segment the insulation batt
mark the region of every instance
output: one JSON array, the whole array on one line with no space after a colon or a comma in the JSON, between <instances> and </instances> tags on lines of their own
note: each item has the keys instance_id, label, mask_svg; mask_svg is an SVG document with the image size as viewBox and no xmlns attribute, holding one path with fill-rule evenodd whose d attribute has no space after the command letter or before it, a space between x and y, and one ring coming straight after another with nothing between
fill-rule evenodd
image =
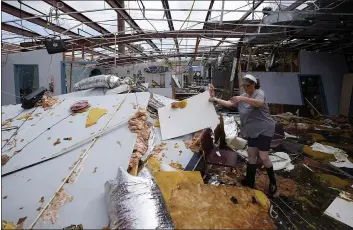
<instances>
[{"instance_id":1,"label":"insulation batt","mask_svg":"<svg viewBox=\"0 0 353 230\"><path fill-rule=\"evenodd\" d=\"M92 77L86 78L76 83L73 88L73 91L77 91L94 88L106 88L111 89L119 86L121 83L119 78L113 75L98 75Z\"/></svg>"},{"instance_id":2,"label":"insulation batt","mask_svg":"<svg viewBox=\"0 0 353 230\"><path fill-rule=\"evenodd\" d=\"M137 164L138 164L139 159L145 154L148 149L148 144L149 138L151 131L150 127L147 122L147 114L146 110L140 109L129 121L129 128L132 133L136 133L137 137L132 156L131 157L130 161L129 166L132 167Z\"/></svg>"},{"instance_id":3,"label":"insulation batt","mask_svg":"<svg viewBox=\"0 0 353 230\"><path fill-rule=\"evenodd\" d=\"M105 182L105 192L110 224L109 225L110 229L175 229L172 220L168 211L162 195L156 183L146 168L143 168L140 173L143 177L132 176L119 167L116 179ZM151 176L146 176L148 174Z\"/></svg>"}]
</instances>

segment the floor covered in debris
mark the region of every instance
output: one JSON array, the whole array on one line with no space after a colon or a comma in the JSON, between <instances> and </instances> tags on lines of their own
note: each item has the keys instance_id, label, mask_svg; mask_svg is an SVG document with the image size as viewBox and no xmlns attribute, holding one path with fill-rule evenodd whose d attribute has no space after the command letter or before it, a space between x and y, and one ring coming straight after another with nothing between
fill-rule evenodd
<instances>
[{"instance_id":1,"label":"floor covered in debris","mask_svg":"<svg viewBox=\"0 0 353 230\"><path fill-rule=\"evenodd\" d=\"M345 209L343 206L341 212L331 213L332 217L324 213L338 196L352 205L353 199L353 168L345 167L334 167L330 162L342 163L343 161L336 160L335 156L327 153L313 150L311 146L315 143L320 143L324 145L338 148L346 152L349 165L349 162L353 163L353 144L352 120L344 117L335 117L311 119L296 117L290 114L285 114L273 117L284 125L286 134L292 138L287 138L277 147L271 150L274 152L284 152L288 153L295 168L289 171L281 170L276 171L276 175L278 190L274 197L268 196L268 186L269 182L267 177L266 170L259 165L256 176L256 189L260 190L267 194L272 206L270 211L270 215L274 221L278 229L352 229L343 221L353 222L342 216L342 212L352 212L352 209ZM239 159L237 168L231 169L220 166L212 166L209 170L202 162L198 165L197 169L206 173L203 177L205 183L213 184L219 186L225 185L236 186L241 186L240 181L244 178L246 170L246 161L243 159Z\"/></svg>"}]
</instances>

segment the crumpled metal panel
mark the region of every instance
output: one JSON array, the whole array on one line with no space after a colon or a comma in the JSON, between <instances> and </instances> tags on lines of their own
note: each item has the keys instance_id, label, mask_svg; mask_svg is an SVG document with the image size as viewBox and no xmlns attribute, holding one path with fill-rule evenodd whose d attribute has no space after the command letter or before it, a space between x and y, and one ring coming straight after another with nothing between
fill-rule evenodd
<instances>
[{"instance_id":1,"label":"crumpled metal panel","mask_svg":"<svg viewBox=\"0 0 353 230\"><path fill-rule=\"evenodd\" d=\"M97 75L99 76L90 77L82 80L76 83L73 88L73 91L77 91L82 90L93 88L106 88L111 89L117 87L121 84L119 77L117 77L113 75Z\"/></svg>"},{"instance_id":2,"label":"crumpled metal panel","mask_svg":"<svg viewBox=\"0 0 353 230\"><path fill-rule=\"evenodd\" d=\"M111 181L107 181L105 185L105 192L110 223L110 229L174 229L174 225L166 206L161 193L156 183L146 168L143 168L140 173L144 177L132 176L123 169L119 167L116 179Z\"/></svg>"}]
</instances>

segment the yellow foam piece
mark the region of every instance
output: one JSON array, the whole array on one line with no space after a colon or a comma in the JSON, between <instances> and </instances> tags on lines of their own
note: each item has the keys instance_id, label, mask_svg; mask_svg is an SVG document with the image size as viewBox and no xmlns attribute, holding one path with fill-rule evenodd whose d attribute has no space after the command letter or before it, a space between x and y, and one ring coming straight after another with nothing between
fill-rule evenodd
<instances>
[{"instance_id":1,"label":"yellow foam piece","mask_svg":"<svg viewBox=\"0 0 353 230\"><path fill-rule=\"evenodd\" d=\"M30 118L31 114L25 114L20 117L15 120L21 120Z\"/></svg>"},{"instance_id":2,"label":"yellow foam piece","mask_svg":"<svg viewBox=\"0 0 353 230\"><path fill-rule=\"evenodd\" d=\"M147 162L147 168L148 168L154 173L159 171L161 166L161 161L156 158L156 157L153 156L149 158Z\"/></svg>"},{"instance_id":3,"label":"yellow foam piece","mask_svg":"<svg viewBox=\"0 0 353 230\"><path fill-rule=\"evenodd\" d=\"M168 171L164 172L160 171L161 172L156 172L154 175L156 181L159 187L166 202L167 204L172 194L172 191L178 187L178 184L182 183L195 184L204 184L200 172L196 171Z\"/></svg>"},{"instance_id":4,"label":"yellow foam piece","mask_svg":"<svg viewBox=\"0 0 353 230\"><path fill-rule=\"evenodd\" d=\"M269 210L270 206L270 202L268 198L263 192L258 190L254 190L256 200L261 204L261 206L267 210Z\"/></svg>"},{"instance_id":5,"label":"yellow foam piece","mask_svg":"<svg viewBox=\"0 0 353 230\"><path fill-rule=\"evenodd\" d=\"M16 228L13 224L12 222L8 222L5 224L3 224L2 229L16 229Z\"/></svg>"},{"instance_id":6,"label":"yellow foam piece","mask_svg":"<svg viewBox=\"0 0 353 230\"><path fill-rule=\"evenodd\" d=\"M87 117L86 124L86 128L91 126L97 123L97 122L103 115L107 113L107 111L106 109L94 108L90 110Z\"/></svg>"}]
</instances>

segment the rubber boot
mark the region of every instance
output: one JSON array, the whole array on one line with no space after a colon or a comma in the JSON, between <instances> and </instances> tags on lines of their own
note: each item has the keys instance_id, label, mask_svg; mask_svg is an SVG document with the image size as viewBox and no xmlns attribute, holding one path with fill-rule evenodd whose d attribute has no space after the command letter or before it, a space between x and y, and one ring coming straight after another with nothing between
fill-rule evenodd
<instances>
[{"instance_id":1,"label":"rubber boot","mask_svg":"<svg viewBox=\"0 0 353 230\"><path fill-rule=\"evenodd\" d=\"M251 188L254 188L255 186L255 181L256 169L257 165L255 164L247 164L246 172L246 176L245 179L242 180L241 183L243 186L247 186Z\"/></svg>"},{"instance_id":2,"label":"rubber boot","mask_svg":"<svg viewBox=\"0 0 353 230\"><path fill-rule=\"evenodd\" d=\"M269 193L272 195L276 193L277 189L276 181L274 171L273 166L269 168L266 168L269 179Z\"/></svg>"}]
</instances>

